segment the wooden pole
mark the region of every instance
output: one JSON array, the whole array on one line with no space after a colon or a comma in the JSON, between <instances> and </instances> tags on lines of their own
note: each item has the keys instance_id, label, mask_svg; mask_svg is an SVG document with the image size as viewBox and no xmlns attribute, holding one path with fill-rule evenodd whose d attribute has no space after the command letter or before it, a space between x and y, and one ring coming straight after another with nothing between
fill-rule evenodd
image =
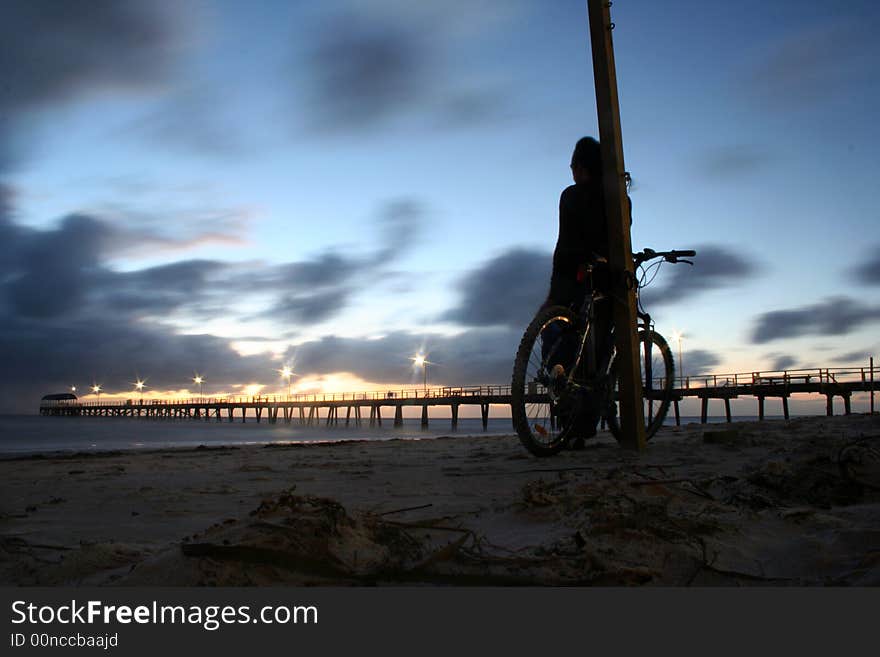
<instances>
[{"instance_id":1,"label":"wooden pole","mask_svg":"<svg viewBox=\"0 0 880 657\"><path fill-rule=\"evenodd\" d=\"M619 409L622 447L641 451L646 448L642 399L641 369L638 359L639 355L635 293L627 284L633 269L629 214L626 209L626 184L610 14L610 3L606 0L588 0L588 8L601 154L603 163L603 179L609 241L609 262L612 273L616 273L613 290L613 319L615 328L619 385Z\"/></svg>"}]
</instances>

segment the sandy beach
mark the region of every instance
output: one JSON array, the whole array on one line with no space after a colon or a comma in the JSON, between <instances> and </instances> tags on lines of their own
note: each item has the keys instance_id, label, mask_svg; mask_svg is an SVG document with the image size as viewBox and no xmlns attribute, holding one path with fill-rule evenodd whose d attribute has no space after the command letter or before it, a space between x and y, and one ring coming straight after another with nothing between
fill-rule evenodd
<instances>
[{"instance_id":1,"label":"sandy beach","mask_svg":"<svg viewBox=\"0 0 880 657\"><path fill-rule=\"evenodd\" d=\"M600 436L581 451L569 451L548 459L533 459L513 437L460 436L412 441L354 441L332 444L224 447L19 458L0 461L0 582L5 585L324 585L328 584L597 585L878 585L880 574L880 416L855 415L664 429L641 455L621 450L610 436Z\"/></svg>"}]
</instances>

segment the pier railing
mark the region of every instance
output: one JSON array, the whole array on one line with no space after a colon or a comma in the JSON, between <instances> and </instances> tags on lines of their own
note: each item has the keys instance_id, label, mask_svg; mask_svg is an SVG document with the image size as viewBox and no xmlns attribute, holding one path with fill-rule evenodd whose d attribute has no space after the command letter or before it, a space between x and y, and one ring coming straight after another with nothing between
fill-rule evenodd
<instances>
[{"instance_id":1,"label":"pier railing","mask_svg":"<svg viewBox=\"0 0 880 657\"><path fill-rule=\"evenodd\" d=\"M767 370L747 372L699 374L676 378L676 383L685 390L696 388L716 388L728 386L789 385L795 383L817 383L824 384L847 383L868 383L872 381L872 373L870 367L857 366L853 367L823 368L811 368L780 370Z\"/></svg>"}]
</instances>

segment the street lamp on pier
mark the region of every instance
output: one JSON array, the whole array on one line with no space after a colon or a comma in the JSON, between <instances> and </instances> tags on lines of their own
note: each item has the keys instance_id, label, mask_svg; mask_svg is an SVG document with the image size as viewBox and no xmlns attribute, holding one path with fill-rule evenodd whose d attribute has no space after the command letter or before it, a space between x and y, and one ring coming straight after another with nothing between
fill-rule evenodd
<instances>
[{"instance_id":1,"label":"street lamp on pier","mask_svg":"<svg viewBox=\"0 0 880 657\"><path fill-rule=\"evenodd\" d=\"M287 396L289 400L291 393L291 377L296 375L293 371L289 366L285 366L278 371L282 378L287 379Z\"/></svg>"},{"instance_id":2,"label":"street lamp on pier","mask_svg":"<svg viewBox=\"0 0 880 657\"><path fill-rule=\"evenodd\" d=\"M145 382L139 379L134 384L135 388L140 394L140 403L143 404L143 390L145 386Z\"/></svg>"},{"instance_id":3,"label":"street lamp on pier","mask_svg":"<svg viewBox=\"0 0 880 657\"><path fill-rule=\"evenodd\" d=\"M427 392L427 366L432 363L428 362L424 354L419 353L415 356L410 358L413 362L415 367L421 367L423 370L423 389L426 394Z\"/></svg>"},{"instance_id":4,"label":"street lamp on pier","mask_svg":"<svg viewBox=\"0 0 880 657\"><path fill-rule=\"evenodd\" d=\"M680 376L680 388L684 388L685 374L683 364L682 346L683 334L681 331L673 331L672 336L673 340L677 341L678 345L679 364Z\"/></svg>"},{"instance_id":5,"label":"street lamp on pier","mask_svg":"<svg viewBox=\"0 0 880 657\"><path fill-rule=\"evenodd\" d=\"M204 377L196 373L192 380L199 386L199 397L201 400L202 394L202 385L204 381Z\"/></svg>"}]
</instances>

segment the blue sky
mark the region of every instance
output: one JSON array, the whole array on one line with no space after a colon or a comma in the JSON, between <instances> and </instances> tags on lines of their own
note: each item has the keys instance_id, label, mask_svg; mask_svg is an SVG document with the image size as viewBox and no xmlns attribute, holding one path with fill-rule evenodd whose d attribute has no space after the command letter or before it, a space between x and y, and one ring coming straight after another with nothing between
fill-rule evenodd
<instances>
[{"instance_id":1,"label":"blue sky","mask_svg":"<svg viewBox=\"0 0 880 657\"><path fill-rule=\"evenodd\" d=\"M234 392L251 383L281 389L275 369L293 363L301 389L386 386L419 381L407 358L422 348L437 365L430 375L439 384L506 383L518 336L546 292L560 191L569 183L568 161L576 138L597 132L585 4L578 1L340 1L315 3L263 2L71 2L65 14L52 2L5 2L0 9L0 71L8 83L0 89L0 268L0 353L24 381L4 383L5 411L33 406L34 394L95 382L123 394L136 377L146 377L153 392L190 389L192 372L205 372L212 392ZM880 103L880 11L870 2L663 3L621 0L612 7L626 165L635 180L633 246L700 249L696 268L663 268L646 300L662 334L683 331L686 373L864 363L880 346L880 242L873 190L880 175L877 117Z\"/></svg>"}]
</instances>

